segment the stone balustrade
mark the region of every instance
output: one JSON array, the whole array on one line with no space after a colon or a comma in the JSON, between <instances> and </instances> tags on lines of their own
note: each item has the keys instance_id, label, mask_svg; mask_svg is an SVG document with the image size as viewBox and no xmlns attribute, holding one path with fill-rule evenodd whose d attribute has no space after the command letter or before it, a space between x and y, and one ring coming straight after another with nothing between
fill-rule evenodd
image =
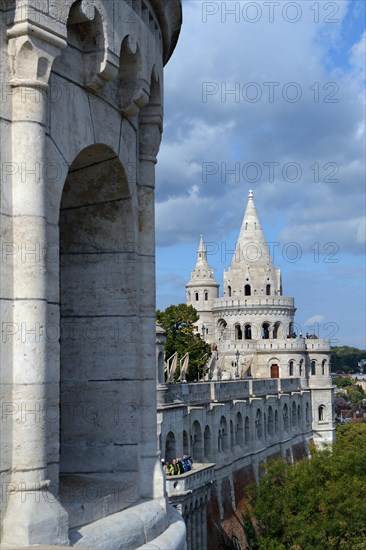
<instances>
[{"instance_id":1,"label":"stone balustrade","mask_svg":"<svg viewBox=\"0 0 366 550\"><path fill-rule=\"evenodd\" d=\"M254 379L223 381L218 381L203 383L175 384L169 384L168 401L180 400L187 405L196 405L205 404L211 402L221 402L244 399L251 397L260 397L268 395L276 394L280 391L283 392L300 391L301 387L300 379L296 378L274 379Z\"/></svg>"},{"instance_id":2,"label":"stone balustrade","mask_svg":"<svg viewBox=\"0 0 366 550\"><path fill-rule=\"evenodd\" d=\"M294 298L282 296L274 297L267 296L263 297L249 296L243 299L236 299L220 298L215 301L214 311L218 311L222 309L230 308L231 309L236 307L240 308L247 307L247 308L254 307L266 307L270 306L285 307L294 307Z\"/></svg>"},{"instance_id":3,"label":"stone balustrade","mask_svg":"<svg viewBox=\"0 0 366 550\"><path fill-rule=\"evenodd\" d=\"M212 482L214 475L214 463L209 464L205 463L205 464L194 463L192 470L181 475L177 476L167 476L166 481L167 493L169 498L180 495L180 496L188 494L209 484Z\"/></svg>"}]
</instances>

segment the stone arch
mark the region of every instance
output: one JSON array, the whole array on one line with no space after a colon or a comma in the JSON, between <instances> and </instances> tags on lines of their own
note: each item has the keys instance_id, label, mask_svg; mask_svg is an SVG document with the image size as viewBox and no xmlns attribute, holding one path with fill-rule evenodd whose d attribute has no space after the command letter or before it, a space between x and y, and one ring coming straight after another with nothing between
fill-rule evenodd
<instances>
[{"instance_id":1,"label":"stone arch","mask_svg":"<svg viewBox=\"0 0 366 550\"><path fill-rule=\"evenodd\" d=\"M210 458L211 456L211 431L209 426L207 424L204 431L204 457L206 458Z\"/></svg>"},{"instance_id":2,"label":"stone arch","mask_svg":"<svg viewBox=\"0 0 366 550\"><path fill-rule=\"evenodd\" d=\"M140 421L134 406L137 383L127 380L135 370L136 344L132 335L136 332L134 299L138 290L134 262L126 260L135 256L130 244L135 242L135 212L126 173L115 151L102 144L96 144L83 149L76 157L70 166L60 199L59 233L60 249L60 345L51 352L60 355L60 473L67 475L97 472L104 467L104 456L109 455L108 468L118 473L124 469L116 443L123 447L123 441L134 442ZM125 423L126 432L122 437L119 422L115 423L107 412L107 402L111 411L115 410L129 421ZM116 326L129 340L116 337ZM89 440L88 434L93 427L93 446ZM56 281L53 270L49 277ZM57 317L55 305L52 314ZM79 412L74 413L76 404Z\"/></svg>"},{"instance_id":3,"label":"stone arch","mask_svg":"<svg viewBox=\"0 0 366 550\"><path fill-rule=\"evenodd\" d=\"M318 422L323 422L327 419L325 418L326 406L323 404L321 404L318 408Z\"/></svg>"},{"instance_id":4,"label":"stone arch","mask_svg":"<svg viewBox=\"0 0 366 550\"><path fill-rule=\"evenodd\" d=\"M64 65L71 66L75 77L88 88L96 90L100 87L101 83L99 76L103 71L103 67L108 48L109 41L107 35L106 24L108 20L103 6L99 2L97 8L91 4L86 4L78 0L72 4L67 21L67 37L68 47L57 62L57 66ZM72 54L73 62L70 59Z\"/></svg>"},{"instance_id":5,"label":"stone arch","mask_svg":"<svg viewBox=\"0 0 366 550\"><path fill-rule=\"evenodd\" d=\"M176 459L176 439L174 434L171 430L166 436L165 445L165 458L166 462L171 462L175 457Z\"/></svg>"},{"instance_id":6,"label":"stone arch","mask_svg":"<svg viewBox=\"0 0 366 550\"><path fill-rule=\"evenodd\" d=\"M120 61L118 83L120 102L120 108L123 114L130 116L138 113L139 108L143 107L149 102L150 90L147 84L143 79L144 70L143 66L143 62L139 45L130 35L126 35L122 42L120 52Z\"/></svg>"},{"instance_id":7,"label":"stone arch","mask_svg":"<svg viewBox=\"0 0 366 550\"><path fill-rule=\"evenodd\" d=\"M268 424L267 431L270 437L273 437L274 433L274 419L273 410L272 406L269 406L268 411Z\"/></svg>"},{"instance_id":8,"label":"stone arch","mask_svg":"<svg viewBox=\"0 0 366 550\"><path fill-rule=\"evenodd\" d=\"M327 361L326 359L323 359L321 365L321 372L322 376L326 375L326 371Z\"/></svg>"},{"instance_id":9,"label":"stone arch","mask_svg":"<svg viewBox=\"0 0 366 550\"><path fill-rule=\"evenodd\" d=\"M286 404L284 404L283 409L283 422L284 430L287 432L289 432L289 418L288 405Z\"/></svg>"},{"instance_id":10,"label":"stone arch","mask_svg":"<svg viewBox=\"0 0 366 550\"><path fill-rule=\"evenodd\" d=\"M247 415L245 418L244 430L245 434L245 445L248 446L249 446L250 442L250 425L249 418Z\"/></svg>"},{"instance_id":11,"label":"stone arch","mask_svg":"<svg viewBox=\"0 0 366 550\"><path fill-rule=\"evenodd\" d=\"M227 422L225 416L221 416L220 423L221 439L221 443L222 451L226 453L229 449L228 432Z\"/></svg>"},{"instance_id":12,"label":"stone arch","mask_svg":"<svg viewBox=\"0 0 366 550\"><path fill-rule=\"evenodd\" d=\"M252 338L252 328L250 324L245 324L244 329L244 338L247 340L251 340Z\"/></svg>"},{"instance_id":13,"label":"stone arch","mask_svg":"<svg viewBox=\"0 0 366 550\"><path fill-rule=\"evenodd\" d=\"M190 454L189 449L189 441L188 434L186 430L183 430L183 454L189 455Z\"/></svg>"},{"instance_id":14,"label":"stone arch","mask_svg":"<svg viewBox=\"0 0 366 550\"><path fill-rule=\"evenodd\" d=\"M279 378L280 376L280 362L278 358L277 357L273 357L268 361L269 377L272 378Z\"/></svg>"},{"instance_id":15,"label":"stone arch","mask_svg":"<svg viewBox=\"0 0 366 550\"><path fill-rule=\"evenodd\" d=\"M192 426L192 442L193 440L192 453L193 459L197 462L202 462L203 456L203 451L202 430L200 424L196 419Z\"/></svg>"},{"instance_id":16,"label":"stone arch","mask_svg":"<svg viewBox=\"0 0 366 550\"><path fill-rule=\"evenodd\" d=\"M262 339L269 339L270 335L270 323L268 322L264 322L262 325Z\"/></svg>"},{"instance_id":17,"label":"stone arch","mask_svg":"<svg viewBox=\"0 0 366 550\"><path fill-rule=\"evenodd\" d=\"M266 294L268 297L271 293L271 286L272 285L268 284L266 286Z\"/></svg>"},{"instance_id":18,"label":"stone arch","mask_svg":"<svg viewBox=\"0 0 366 550\"><path fill-rule=\"evenodd\" d=\"M295 361L294 360L290 360L288 364L288 375L290 376L294 376Z\"/></svg>"},{"instance_id":19,"label":"stone arch","mask_svg":"<svg viewBox=\"0 0 366 550\"><path fill-rule=\"evenodd\" d=\"M244 448L244 431L243 420L242 416L240 412L237 412L236 417L236 433L235 437L236 441L236 445L240 447L240 448Z\"/></svg>"},{"instance_id":20,"label":"stone arch","mask_svg":"<svg viewBox=\"0 0 366 550\"><path fill-rule=\"evenodd\" d=\"M241 340L243 339L243 335L241 327L239 323L238 323L234 325L235 335L235 339L237 340Z\"/></svg>"},{"instance_id":21,"label":"stone arch","mask_svg":"<svg viewBox=\"0 0 366 550\"><path fill-rule=\"evenodd\" d=\"M309 424L310 422L310 407L308 401L306 404L305 413L306 423Z\"/></svg>"},{"instance_id":22,"label":"stone arch","mask_svg":"<svg viewBox=\"0 0 366 550\"><path fill-rule=\"evenodd\" d=\"M234 425L232 420L230 418L230 447L231 451L233 451L235 446L234 427Z\"/></svg>"},{"instance_id":23,"label":"stone arch","mask_svg":"<svg viewBox=\"0 0 366 550\"><path fill-rule=\"evenodd\" d=\"M301 410L300 403L297 408L297 423L300 428L301 425Z\"/></svg>"},{"instance_id":24,"label":"stone arch","mask_svg":"<svg viewBox=\"0 0 366 550\"><path fill-rule=\"evenodd\" d=\"M316 374L316 360L311 360L310 368L310 372L312 376L315 376Z\"/></svg>"},{"instance_id":25,"label":"stone arch","mask_svg":"<svg viewBox=\"0 0 366 550\"><path fill-rule=\"evenodd\" d=\"M246 284L244 288L244 295L247 296L251 296L251 286L250 284Z\"/></svg>"},{"instance_id":26,"label":"stone arch","mask_svg":"<svg viewBox=\"0 0 366 550\"><path fill-rule=\"evenodd\" d=\"M274 431L276 435L278 432L279 427L278 416L278 411L276 408L274 415Z\"/></svg>"},{"instance_id":27,"label":"stone arch","mask_svg":"<svg viewBox=\"0 0 366 550\"><path fill-rule=\"evenodd\" d=\"M256 418L255 422L256 428L256 436L257 440L261 440L263 436L262 416L262 411L258 408L256 412Z\"/></svg>"},{"instance_id":28,"label":"stone arch","mask_svg":"<svg viewBox=\"0 0 366 550\"><path fill-rule=\"evenodd\" d=\"M296 404L294 401L292 404L292 409L291 420L292 428L295 429L297 425L297 409Z\"/></svg>"},{"instance_id":29,"label":"stone arch","mask_svg":"<svg viewBox=\"0 0 366 550\"><path fill-rule=\"evenodd\" d=\"M228 297L231 297L232 295L232 289L230 285L228 287Z\"/></svg>"}]
</instances>

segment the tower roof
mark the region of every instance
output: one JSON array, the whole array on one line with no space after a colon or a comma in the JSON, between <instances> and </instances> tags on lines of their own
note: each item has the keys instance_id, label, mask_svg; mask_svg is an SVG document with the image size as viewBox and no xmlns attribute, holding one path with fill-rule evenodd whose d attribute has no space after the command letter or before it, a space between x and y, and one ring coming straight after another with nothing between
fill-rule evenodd
<instances>
[{"instance_id":1,"label":"tower roof","mask_svg":"<svg viewBox=\"0 0 366 550\"><path fill-rule=\"evenodd\" d=\"M250 285L256 293L261 294L265 289L267 285L278 288L278 276L275 270L255 206L253 196L253 191L250 189L247 204L231 265L226 277L227 283L235 291L235 295L241 295L246 284Z\"/></svg>"},{"instance_id":2,"label":"tower roof","mask_svg":"<svg viewBox=\"0 0 366 550\"><path fill-rule=\"evenodd\" d=\"M207 253L206 248L204 242L203 235L201 235L199 244L197 252L197 258L195 267L191 273L191 278L188 285L193 284L196 286L199 282L199 284L205 284L211 286L219 286L217 282L215 281L213 269L208 265L207 258Z\"/></svg>"}]
</instances>

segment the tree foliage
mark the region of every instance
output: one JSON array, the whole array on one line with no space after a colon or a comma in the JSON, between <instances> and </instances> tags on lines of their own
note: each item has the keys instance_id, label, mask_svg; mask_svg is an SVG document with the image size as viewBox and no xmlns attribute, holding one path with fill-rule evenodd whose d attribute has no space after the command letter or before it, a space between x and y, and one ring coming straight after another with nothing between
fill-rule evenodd
<instances>
[{"instance_id":1,"label":"tree foliage","mask_svg":"<svg viewBox=\"0 0 366 550\"><path fill-rule=\"evenodd\" d=\"M331 358L332 372L341 372L341 371L349 373L358 371L358 363L361 359L366 358L366 350L362 350L357 348L346 346L342 346L340 347L331 347Z\"/></svg>"},{"instance_id":2,"label":"tree foliage","mask_svg":"<svg viewBox=\"0 0 366 550\"><path fill-rule=\"evenodd\" d=\"M304 459L291 465L282 460L270 461L266 467L266 472L257 486L253 486L250 491L253 524L257 532L257 539L252 548L263 550L314 550L327 548L327 550L364 550L366 546L366 482L365 467L366 445L366 424L339 426L333 449L313 450L311 459Z\"/></svg>"},{"instance_id":3,"label":"tree foliage","mask_svg":"<svg viewBox=\"0 0 366 550\"><path fill-rule=\"evenodd\" d=\"M197 311L193 307L182 304L169 306L165 311L157 310L157 321L163 327L167 334L167 341L165 349L165 354L166 360L176 352L178 353L178 359L182 359L185 354L189 352L189 367L187 375L187 381L191 381L198 380L201 376L201 369L211 355L211 347L202 340L199 334L195 333L194 328L194 324L198 319ZM179 376L179 366L176 375Z\"/></svg>"}]
</instances>

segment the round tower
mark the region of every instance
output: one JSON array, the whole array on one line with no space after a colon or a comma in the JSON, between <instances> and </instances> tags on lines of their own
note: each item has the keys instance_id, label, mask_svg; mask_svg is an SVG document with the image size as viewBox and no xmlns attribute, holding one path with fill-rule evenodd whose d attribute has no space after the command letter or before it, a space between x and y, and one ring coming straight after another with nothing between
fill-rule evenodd
<instances>
[{"instance_id":1,"label":"round tower","mask_svg":"<svg viewBox=\"0 0 366 550\"><path fill-rule=\"evenodd\" d=\"M219 294L219 285L215 279L213 269L208 265L207 258L207 252L204 243L203 236L201 235L200 241L197 253L197 259L195 267L192 271L190 280L186 286L186 304L194 307L197 311L199 315L199 320L196 324L198 331L206 342L214 342L214 324L212 311Z\"/></svg>"}]
</instances>

